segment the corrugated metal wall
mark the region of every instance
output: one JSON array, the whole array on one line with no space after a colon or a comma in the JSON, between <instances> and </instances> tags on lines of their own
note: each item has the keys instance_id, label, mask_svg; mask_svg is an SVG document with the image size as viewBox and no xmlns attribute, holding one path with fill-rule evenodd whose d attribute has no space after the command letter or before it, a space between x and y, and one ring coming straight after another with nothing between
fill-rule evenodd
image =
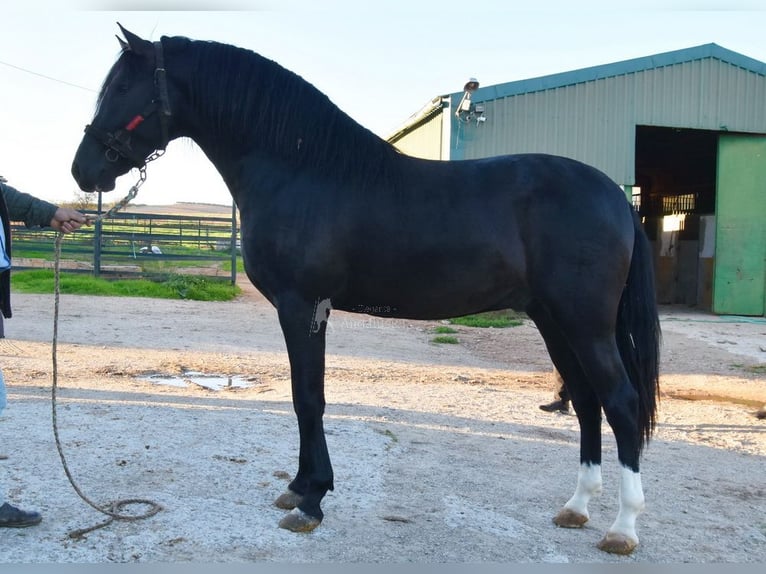
<instances>
[{"instance_id":1,"label":"corrugated metal wall","mask_svg":"<svg viewBox=\"0 0 766 574\"><path fill-rule=\"evenodd\" d=\"M484 100L486 122L465 124L453 117L451 159L478 158L509 153L542 152L568 156L598 167L617 182L626 185L634 185L635 125L647 125L766 134L766 77L714 58L706 58L538 91ZM482 102L481 90L474 95L474 102ZM420 155L421 148L412 146L413 154Z\"/></svg>"},{"instance_id":2,"label":"corrugated metal wall","mask_svg":"<svg viewBox=\"0 0 766 574\"><path fill-rule=\"evenodd\" d=\"M443 115L439 112L430 116L426 121L418 126L417 129L406 131L399 139L394 138L389 140L401 151L406 154L428 159L438 160L442 158L442 134L444 126Z\"/></svg>"}]
</instances>

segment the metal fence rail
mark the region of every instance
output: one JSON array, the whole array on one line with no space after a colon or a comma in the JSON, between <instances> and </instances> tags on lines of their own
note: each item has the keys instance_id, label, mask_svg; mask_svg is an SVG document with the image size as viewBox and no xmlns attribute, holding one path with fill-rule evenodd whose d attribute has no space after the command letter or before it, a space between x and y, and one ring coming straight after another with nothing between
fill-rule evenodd
<instances>
[{"instance_id":1,"label":"metal fence rail","mask_svg":"<svg viewBox=\"0 0 766 574\"><path fill-rule=\"evenodd\" d=\"M190 273L230 277L232 283L236 282L237 257L239 246L236 211L233 207L232 217L170 215L138 213L119 213L110 219L87 226L68 236L62 244L62 270L91 273L98 276L133 276L148 277L178 273ZM12 227L14 269L25 269L52 266L54 230L28 229L15 223ZM83 210L84 214L98 214L94 211Z\"/></svg>"}]
</instances>

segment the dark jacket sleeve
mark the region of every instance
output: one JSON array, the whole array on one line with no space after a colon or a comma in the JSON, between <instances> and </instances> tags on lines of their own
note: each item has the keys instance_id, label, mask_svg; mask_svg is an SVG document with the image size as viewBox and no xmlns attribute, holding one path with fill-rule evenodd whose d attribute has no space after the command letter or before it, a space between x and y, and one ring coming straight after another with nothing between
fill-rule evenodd
<instances>
[{"instance_id":1,"label":"dark jacket sleeve","mask_svg":"<svg viewBox=\"0 0 766 574\"><path fill-rule=\"evenodd\" d=\"M18 190L6 184L0 184L8 210L9 217L11 221L21 221L28 227L48 227L58 208L58 206Z\"/></svg>"},{"instance_id":2,"label":"dark jacket sleeve","mask_svg":"<svg viewBox=\"0 0 766 574\"><path fill-rule=\"evenodd\" d=\"M4 200L0 206L0 216L2 216L6 234L6 246L9 256L11 255L10 226L9 221L21 221L28 227L48 227L58 207L48 202L17 190L11 186L0 182L0 192L2 196L0 200ZM0 312L6 318L10 318L12 314L10 302L10 269L0 273Z\"/></svg>"}]
</instances>

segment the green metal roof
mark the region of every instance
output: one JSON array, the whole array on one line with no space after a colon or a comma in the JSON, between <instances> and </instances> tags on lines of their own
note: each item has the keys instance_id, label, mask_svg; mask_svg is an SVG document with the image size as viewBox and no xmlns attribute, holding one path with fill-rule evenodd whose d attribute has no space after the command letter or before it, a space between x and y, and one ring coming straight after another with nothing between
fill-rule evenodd
<instances>
[{"instance_id":1,"label":"green metal roof","mask_svg":"<svg viewBox=\"0 0 766 574\"><path fill-rule=\"evenodd\" d=\"M474 94L474 101L485 101L522 94L558 88L581 83L634 73L707 58L717 59L766 77L766 63L754 59L722 47L714 43L710 43L694 47L612 63L534 78L483 87ZM462 91L451 95L458 98Z\"/></svg>"}]
</instances>

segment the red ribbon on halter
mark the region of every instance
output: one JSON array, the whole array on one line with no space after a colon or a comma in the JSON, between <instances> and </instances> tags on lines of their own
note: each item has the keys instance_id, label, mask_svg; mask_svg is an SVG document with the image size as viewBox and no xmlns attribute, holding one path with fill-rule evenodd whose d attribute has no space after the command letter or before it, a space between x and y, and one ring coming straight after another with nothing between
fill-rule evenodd
<instances>
[{"instance_id":1,"label":"red ribbon on halter","mask_svg":"<svg viewBox=\"0 0 766 574\"><path fill-rule=\"evenodd\" d=\"M145 118L141 115L137 115L126 125L125 130L128 131L133 131L137 126L143 122Z\"/></svg>"}]
</instances>

